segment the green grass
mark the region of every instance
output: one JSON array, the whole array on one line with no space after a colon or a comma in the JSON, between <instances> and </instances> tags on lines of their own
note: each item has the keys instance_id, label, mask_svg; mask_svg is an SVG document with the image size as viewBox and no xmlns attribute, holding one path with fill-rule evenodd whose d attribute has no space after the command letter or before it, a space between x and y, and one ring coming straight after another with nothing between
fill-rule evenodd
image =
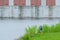
<instances>
[{"instance_id":1,"label":"green grass","mask_svg":"<svg viewBox=\"0 0 60 40\"><path fill-rule=\"evenodd\" d=\"M26 34L25 32L24 36L18 38L18 40L60 40L60 23L57 23L59 24L49 26L47 25L43 25L42 27L43 29L41 34L40 31L40 27L34 26L26 28Z\"/></svg>"},{"instance_id":2,"label":"green grass","mask_svg":"<svg viewBox=\"0 0 60 40\"><path fill-rule=\"evenodd\" d=\"M43 33L42 35L40 34L36 34L35 36L24 39L25 38L21 39L18 40L60 40L60 32L55 32L57 33ZM26 37L26 36L25 35L25 37Z\"/></svg>"},{"instance_id":3,"label":"green grass","mask_svg":"<svg viewBox=\"0 0 60 40\"><path fill-rule=\"evenodd\" d=\"M45 33L39 36L34 36L36 37L32 39L35 40L33 39L37 40L60 40L60 32L55 32L57 33Z\"/></svg>"}]
</instances>

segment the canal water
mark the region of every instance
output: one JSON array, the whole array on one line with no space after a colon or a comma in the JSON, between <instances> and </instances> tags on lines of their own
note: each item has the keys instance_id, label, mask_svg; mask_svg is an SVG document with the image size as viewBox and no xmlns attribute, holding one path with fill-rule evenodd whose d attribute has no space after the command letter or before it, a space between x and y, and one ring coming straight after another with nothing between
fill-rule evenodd
<instances>
[{"instance_id":1,"label":"canal water","mask_svg":"<svg viewBox=\"0 0 60 40\"><path fill-rule=\"evenodd\" d=\"M1 20L0 18L0 40L14 40L22 36L23 36L23 35L25 32L25 27L26 29L29 25L30 27L34 25L35 25L39 26L44 24L51 25L58 23L59 23L59 21L60 19L51 19L53 20L45 19L33 20L28 19L27 21L27 19L25 20L13 19L7 19Z\"/></svg>"}]
</instances>

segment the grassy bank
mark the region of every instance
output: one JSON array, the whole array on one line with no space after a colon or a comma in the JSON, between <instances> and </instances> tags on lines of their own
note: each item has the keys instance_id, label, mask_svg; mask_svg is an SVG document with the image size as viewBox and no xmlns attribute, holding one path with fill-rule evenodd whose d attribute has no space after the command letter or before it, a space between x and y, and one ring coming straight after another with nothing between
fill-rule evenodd
<instances>
[{"instance_id":1,"label":"grassy bank","mask_svg":"<svg viewBox=\"0 0 60 40\"><path fill-rule=\"evenodd\" d=\"M38 27L39 26L34 26L26 28L26 34L25 32L24 36L18 38L18 40L60 40L60 23L57 23L59 24L49 26L47 25L43 25L42 27L43 29L41 34L40 30L40 26Z\"/></svg>"}]
</instances>

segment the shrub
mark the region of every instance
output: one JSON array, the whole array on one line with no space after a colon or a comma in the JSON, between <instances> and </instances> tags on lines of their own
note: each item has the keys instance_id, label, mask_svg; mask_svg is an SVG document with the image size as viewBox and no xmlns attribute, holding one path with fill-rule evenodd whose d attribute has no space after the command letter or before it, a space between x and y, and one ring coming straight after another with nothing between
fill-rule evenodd
<instances>
[{"instance_id":1,"label":"shrub","mask_svg":"<svg viewBox=\"0 0 60 40\"><path fill-rule=\"evenodd\" d=\"M55 30L56 32L60 32L60 23L59 23L55 25Z\"/></svg>"},{"instance_id":2,"label":"shrub","mask_svg":"<svg viewBox=\"0 0 60 40\"><path fill-rule=\"evenodd\" d=\"M43 32L49 32L49 28L51 28L47 26L49 25L43 25Z\"/></svg>"},{"instance_id":3,"label":"shrub","mask_svg":"<svg viewBox=\"0 0 60 40\"><path fill-rule=\"evenodd\" d=\"M39 37L41 35L39 34L40 33L40 26L38 27L37 26L28 27L28 28L26 28L26 34L22 37L19 38L19 40L35 40L35 37ZM50 33L50 32L60 32L60 23L57 24L55 25L49 26L47 25L46 24L42 26L43 29L42 30L43 33L48 33L49 32ZM34 39L33 38L34 38ZM37 39L36 40L37 40ZM39 40L40 40L40 39Z\"/></svg>"},{"instance_id":4,"label":"shrub","mask_svg":"<svg viewBox=\"0 0 60 40\"><path fill-rule=\"evenodd\" d=\"M51 30L48 32L55 32L55 28L56 29L54 25L52 25L49 29Z\"/></svg>"},{"instance_id":5,"label":"shrub","mask_svg":"<svg viewBox=\"0 0 60 40\"><path fill-rule=\"evenodd\" d=\"M36 26L34 26L26 28L26 31L29 35L34 36L36 34L36 30L37 30Z\"/></svg>"}]
</instances>

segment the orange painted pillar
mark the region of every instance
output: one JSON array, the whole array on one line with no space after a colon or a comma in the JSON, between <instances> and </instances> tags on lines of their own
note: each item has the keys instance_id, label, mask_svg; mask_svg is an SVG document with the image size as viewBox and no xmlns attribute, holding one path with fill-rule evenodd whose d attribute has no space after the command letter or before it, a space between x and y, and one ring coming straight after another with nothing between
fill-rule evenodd
<instances>
[{"instance_id":1,"label":"orange painted pillar","mask_svg":"<svg viewBox=\"0 0 60 40\"><path fill-rule=\"evenodd\" d=\"M8 6L9 4L9 0L3 0L3 6Z\"/></svg>"},{"instance_id":2,"label":"orange painted pillar","mask_svg":"<svg viewBox=\"0 0 60 40\"><path fill-rule=\"evenodd\" d=\"M0 6L4 6L9 5L9 0L0 0Z\"/></svg>"},{"instance_id":3,"label":"orange painted pillar","mask_svg":"<svg viewBox=\"0 0 60 40\"><path fill-rule=\"evenodd\" d=\"M41 4L41 0L31 0L31 6L40 6Z\"/></svg>"},{"instance_id":4,"label":"orange painted pillar","mask_svg":"<svg viewBox=\"0 0 60 40\"><path fill-rule=\"evenodd\" d=\"M26 0L14 0L14 5L19 6L26 6Z\"/></svg>"}]
</instances>

